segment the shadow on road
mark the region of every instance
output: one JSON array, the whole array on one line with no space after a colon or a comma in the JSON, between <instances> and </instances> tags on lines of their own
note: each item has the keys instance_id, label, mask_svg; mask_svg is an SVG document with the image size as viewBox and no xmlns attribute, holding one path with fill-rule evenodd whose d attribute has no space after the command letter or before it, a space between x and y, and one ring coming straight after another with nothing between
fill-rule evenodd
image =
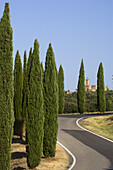
<instances>
[{"instance_id":1,"label":"shadow on road","mask_svg":"<svg viewBox=\"0 0 113 170\"><path fill-rule=\"evenodd\" d=\"M112 169L106 169L109 170L113 170L113 143L110 142L99 137L85 131L81 130L72 130L62 129L64 132L69 134L84 144L89 147L95 150L106 157L110 160L112 166L110 168Z\"/></svg>"}]
</instances>

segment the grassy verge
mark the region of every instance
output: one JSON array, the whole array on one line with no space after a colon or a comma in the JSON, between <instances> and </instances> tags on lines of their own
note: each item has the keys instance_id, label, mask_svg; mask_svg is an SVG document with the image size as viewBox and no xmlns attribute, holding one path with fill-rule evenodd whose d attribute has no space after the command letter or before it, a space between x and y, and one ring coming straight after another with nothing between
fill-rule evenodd
<instances>
[{"instance_id":1,"label":"grassy verge","mask_svg":"<svg viewBox=\"0 0 113 170\"><path fill-rule=\"evenodd\" d=\"M105 137L109 139L113 140L113 116L102 116L98 117L90 118L84 119L84 120L80 122L80 125L89 130L95 133Z\"/></svg>"},{"instance_id":2,"label":"grassy verge","mask_svg":"<svg viewBox=\"0 0 113 170\"><path fill-rule=\"evenodd\" d=\"M68 168L69 162L69 157L67 153L62 147L57 144L56 149L56 156L53 158L47 158L46 160L46 158L42 156L40 165L37 167L31 170L51 170L49 169L54 170L65 170L67 166ZM18 136L14 136L13 139L12 145L12 149L11 154L12 152L11 166L10 170L22 169L29 170L28 166L27 168L26 156L26 152L25 154L26 149L25 146L25 142L20 139L19 138Z\"/></svg>"},{"instance_id":3,"label":"grassy verge","mask_svg":"<svg viewBox=\"0 0 113 170\"><path fill-rule=\"evenodd\" d=\"M61 115L77 115L81 113L61 113L63 114L58 114ZM82 114L100 114L100 112L85 112ZM113 111L107 111L104 113L113 113Z\"/></svg>"}]
</instances>

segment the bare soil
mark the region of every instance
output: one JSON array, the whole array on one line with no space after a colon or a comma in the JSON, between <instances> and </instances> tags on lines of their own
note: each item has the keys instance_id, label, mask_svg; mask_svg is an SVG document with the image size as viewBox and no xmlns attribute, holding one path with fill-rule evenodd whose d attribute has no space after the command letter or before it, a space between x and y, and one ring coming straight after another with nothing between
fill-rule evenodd
<instances>
[{"instance_id":1,"label":"bare soil","mask_svg":"<svg viewBox=\"0 0 113 170\"><path fill-rule=\"evenodd\" d=\"M46 158L42 156L40 165L37 167L32 170L64 170L68 167L69 163L69 157L68 155L62 147L57 144L56 149L56 156L53 158ZM29 170L28 165L27 167L26 156L26 152L25 141L20 139L18 136L13 136L12 146L11 157L12 157L11 160L11 166L10 170Z\"/></svg>"}]
</instances>

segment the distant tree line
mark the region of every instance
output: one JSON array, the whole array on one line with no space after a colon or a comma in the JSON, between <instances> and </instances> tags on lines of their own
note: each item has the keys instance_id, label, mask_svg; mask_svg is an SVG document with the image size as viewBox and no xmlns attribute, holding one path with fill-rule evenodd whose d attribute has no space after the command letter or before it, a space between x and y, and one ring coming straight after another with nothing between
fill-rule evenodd
<instances>
[{"instance_id":1,"label":"distant tree line","mask_svg":"<svg viewBox=\"0 0 113 170\"><path fill-rule=\"evenodd\" d=\"M26 145L27 163L29 168L34 168L40 164L42 153L46 157L54 157L56 152L56 146L58 131L58 113L64 113L64 73L61 64L58 72L57 69L53 49L50 43L46 54L45 68L44 70L43 65L40 61L39 52L39 44L36 38L34 42L34 48L30 50L28 60L27 59L26 51L24 51L24 60L23 69L22 66L21 57L18 49L15 57L14 74L13 73L13 60L12 55L13 49L12 38L13 34L10 22L9 11L9 3L5 3L5 7L4 11L3 16L0 21L0 165L1 169L10 170L11 151L11 147L13 131L13 125L14 127L14 134L19 135L22 140L23 136L23 127L26 127Z\"/></svg>"},{"instance_id":2,"label":"distant tree line","mask_svg":"<svg viewBox=\"0 0 113 170\"><path fill-rule=\"evenodd\" d=\"M64 113L78 113L77 100L77 94L78 93L74 92L71 94L67 94L67 90L65 93L65 98ZM85 93L85 108L84 112L98 112L97 101L97 92L87 91ZM113 90L109 90L111 91L105 91L106 107L106 111L113 111Z\"/></svg>"},{"instance_id":3,"label":"distant tree line","mask_svg":"<svg viewBox=\"0 0 113 170\"><path fill-rule=\"evenodd\" d=\"M91 112L98 112L96 111L102 112L109 111L113 110L113 106L112 99L113 92L111 91L106 91L105 93L104 80L104 76L102 63L101 62L98 69L97 78L97 92L85 91L85 81L84 66L83 61L82 59L79 73L78 86L77 93L69 94L65 93L65 101L64 112L67 113L73 113L80 112L78 113Z\"/></svg>"}]
</instances>

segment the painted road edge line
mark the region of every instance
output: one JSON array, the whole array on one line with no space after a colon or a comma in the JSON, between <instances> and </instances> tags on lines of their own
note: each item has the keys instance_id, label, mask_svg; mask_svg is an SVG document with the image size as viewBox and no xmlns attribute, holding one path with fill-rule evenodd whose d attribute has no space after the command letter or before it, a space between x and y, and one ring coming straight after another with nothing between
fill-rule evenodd
<instances>
[{"instance_id":1,"label":"painted road edge line","mask_svg":"<svg viewBox=\"0 0 113 170\"><path fill-rule=\"evenodd\" d=\"M76 163L76 159L74 155L62 144L58 141L57 142L58 144L67 151L69 155L73 158L73 162L71 166L68 170L70 170L74 167Z\"/></svg>"},{"instance_id":2,"label":"painted road edge line","mask_svg":"<svg viewBox=\"0 0 113 170\"><path fill-rule=\"evenodd\" d=\"M81 126L80 126L79 122L80 120L86 118L84 119L89 118L91 117L83 117L78 119L77 120L76 122L77 126L78 126L82 129L92 134L104 139L112 143L113 143L113 141L107 138L93 132L89 130L88 130L85 128Z\"/></svg>"}]
</instances>

